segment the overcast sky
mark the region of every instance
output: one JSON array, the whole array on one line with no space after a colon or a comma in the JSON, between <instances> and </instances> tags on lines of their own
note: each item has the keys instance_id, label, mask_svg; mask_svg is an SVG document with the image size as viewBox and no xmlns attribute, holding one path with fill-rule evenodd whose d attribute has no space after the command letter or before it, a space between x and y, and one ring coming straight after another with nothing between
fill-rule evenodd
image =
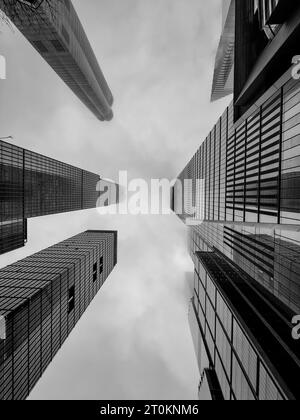
<instances>
[{"instance_id":1,"label":"overcast sky","mask_svg":"<svg viewBox=\"0 0 300 420\"><path fill-rule=\"evenodd\" d=\"M0 82L0 136L13 135L15 144L117 180L119 170L128 170L130 178L174 178L182 170L225 108L229 100L209 103L214 61L221 25L221 0L73 0L74 4L115 98L113 122L101 123L93 116L33 49L20 33L1 26L0 53L7 58L8 79ZM119 233L119 263L32 393L31 399L196 399L199 376L187 319L188 299L185 283L185 273L194 269L187 254L185 228L175 216L100 216L96 210L29 220L29 242L25 248L0 257L0 268L6 265L87 229L117 229Z\"/></svg>"}]
</instances>

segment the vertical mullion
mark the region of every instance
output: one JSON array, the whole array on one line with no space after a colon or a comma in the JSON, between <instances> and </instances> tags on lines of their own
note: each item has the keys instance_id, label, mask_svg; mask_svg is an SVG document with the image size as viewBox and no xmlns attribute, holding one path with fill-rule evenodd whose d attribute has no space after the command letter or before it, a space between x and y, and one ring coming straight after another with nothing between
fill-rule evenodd
<instances>
[{"instance_id":1,"label":"vertical mullion","mask_svg":"<svg viewBox=\"0 0 300 420\"><path fill-rule=\"evenodd\" d=\"M281 91L280 108L281 106L280 113L280 135L279 156L279 163L278 184L278 205L277 212L278 210L277 220L278 224L281 224L281 191L282 185L281 187L282 175L282 165L283 145L283 121L284 101L284 89L282 86Z\"/></svg>"},{"instance_id":2,"label":"vertical mullion","mask_svg":"<svg viewBox=\"0 0 300 420\"><path fill-rule=\"evenodd\" d=\"M259 399L260 391L260 366L261 360L260 362L260 357L257 356L257 375L256 388L257 398L259 401L260 397Z\"/></svg>"},{"instance_id":3,"label":"vertical mullion","mask_svg":"<svg viewBox=\"0 0 300 420\"><path fill-rule=\"evenodd\" d=\"M235 128L234 133L234 161L233 165L234 169L233 180L233 206L232 204L233 210L233 221L235 221L236 207L236 155L237 149L236 151L237 143L237 131Z\"/></svg>"},{"instance_id":4,"label":"vertical mullion","mask_svg":"<svg viewBox=\"0 0 300 420\"><path fill-rule=\"evenodd\" d=\"M226 222L227 218L227 206L228 188L228 145L229 129L229 125L228 121L229 117L229 109L227 106L226 117L226 149L225 168L225 212L224 219Z\"/></svg>"},{"instance_id":5,"label":"vertical mullion","mask_svg":"<svg viewBox=\"0 0 300 420\"><path fill-rule=\"evenodd\" d=\"M243 206L244 212L243 217L243 221L246 222L246 206L247 188L247 182L246 184L247 176L247 143L248 125L248 121L246 118L245 125L245 137L244 142L245 140L245 149L244 172L244 189Z\"/></svg>"},{"instance_id":6,"label":"vertical mullion","mask_svg":"<svg viewBox=\"0 0 300 420\"><path fill-rule=\"evenodd\" d=\"M211 134L210 132L208 139L208 160L207 158L208 164L208 220L211 220L210 212L211 208L211 169Z\"/></svg>"},{"instance_id":7,"label":"vertical mullion","mask_svg":"<svg viewBox=\"0 0 300 420\"><path fill-rule=\"evenodd\" d=\"M259 155L258 159L259 163L258 174L258 188L257 192L258 196L258 201L257 218L257 222L260 223L261 219L261 177L262 153L262 130L263 120L262 122L263 114L263 108L261 105L260 110L260 114L259 119L260 117L259 128Z\"/></svg>"},{"instance_id":8,"label":"vertical mullion","mask_svg":"<svg viewBox=\"0 0 300 420\"><path fill-rule=\"evenodd\" d=\"M218 221L220 221L220 215L221 197L221 161L222 157L221 152L222 134L222 116L220 119L220 126L219 149L219 191L218 208Z\"/></svg>"}]
</instances>

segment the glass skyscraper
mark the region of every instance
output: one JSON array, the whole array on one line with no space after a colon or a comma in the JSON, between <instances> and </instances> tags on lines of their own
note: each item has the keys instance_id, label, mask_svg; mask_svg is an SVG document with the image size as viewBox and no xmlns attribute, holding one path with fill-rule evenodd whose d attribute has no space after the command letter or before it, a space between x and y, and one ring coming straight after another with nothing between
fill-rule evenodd
<instances>
[{"instance_id":1,"label":"glass skyscraper","mask_svg":"<svg viewBox=\"0 0 300 420\"><path fill-rule=\"evenodd\" d=\"M295 40L300 38L300 7L297 2L234 0L226 8L228 15L224 17L226 34L222 34L216 65L213 90L216 99L228 93L228 83L222 79L222 75L229 78L232 71L230 63L234 63L233 100L182 172L173 191L172 208L182 220L190 223L190 250L195 266L194 293L189 314L195 319L202 345L197 347L197 356L200 361L201 384L199 394L202 398L210 382L213 395L228 399L256 400L295 399L299 397L297 382L300 371L300 342L292 339L292 317L300 311L300 82L292 77L291 59L296 55ZM234 47L231 52L229 43L221 55L223 43L235 35ZM220 392L216 392L216 382L206 378L217 378ZM201 192L197 180L203 180ZM184 185L189 178L192 182Z\"/></svg>"},{"instance_id":2,"label":"glass skyscraper","mask_svg":"<svg viewBox=\"0 0 300 420\"><path fill-rule=\"evenodd\" d=\"M66 339L117 263L117 231L87 231L44 250L0 270L0 400L20 400L26 398L63 344Z\"/></svg>"},{"instance_id":3,"label":"glass skyscraper","mask_svg":"<svg viewBox=\"0 0 300 420\"><path fill-rule=\"evenodd\" d=\"M77 96L91 111L101 121L113 119L112 109L113 97L78 16L70 0L49 0L45 1L35 0L31 1L23 0L0 0L0 7L33 46Z\"/></svg>"},{"instance_id":4,"label":"glass skyscraper","mask_svg":"<svg viewBox=\"0 0 300 420\"><path fill-rule=\"evenodd\" d=\"M27 218L42 216L87 209L96 208L100 193L97 189L98 184L100 180L100 176L78 168L4 142L0 140L0 254L22 247L27 239Z\"/></svg>"}]
</instances>

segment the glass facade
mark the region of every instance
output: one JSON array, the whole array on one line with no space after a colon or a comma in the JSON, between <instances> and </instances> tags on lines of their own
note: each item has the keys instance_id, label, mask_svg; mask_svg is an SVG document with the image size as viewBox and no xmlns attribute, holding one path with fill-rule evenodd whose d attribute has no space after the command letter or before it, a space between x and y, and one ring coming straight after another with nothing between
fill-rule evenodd
<instances>
[{"instance_id":1,"label":"glass facade","mask_svg":"<svg viewBox=\"0 0 300 420\"><path fill-rule=\"evenodd\" d=\"M212 250L203 252L195 252L194 256L195 260L194 307L200 323L199 331L203 333L203 340L207 349L211 368L215 371L225 400L274 400L297 399L299 392L297 381L299 370L299 345L292 338L289 330L283 327L290 322L289 315L279 311L278 305L274 302L260 289L256 287L251 278L223 257L221 253Z\"/></svg>"},{"instance_id":2,"label":"glass facade","mask_svg":"<svg viewBox=\"0 0 300 420\"><path fill-rule=\"evenodd\" d=\"M206 250L213 247L217 249L247 273L269 292L287 306L295 313L299 313L300 309L300 287L299 283L300 273L300 266L299 262L300 246L298 232L292 230L275 228L270 228L259 225L250 226L246 225L224 225L224 223L207 223L194 227L191 233L191 255L196 249Z\"/></svg>"},{"instance_id":3,"label":"glass facade","mask_svg":"<svg viewBox=\"0 0 300 420\"><path fill-rule=\"evenodd\" d=\"M293 315L300 313L300 89L299 80L293 79L290 66L292 57L297 54L295 47L300 34L300 8L297 2L262 0L235 1L235 37L234 98L190 161L182 171L172 192L172 208L179 217L190 226L189 250L195 264L194 305L200 333L210 361L209 368L216 373L224 399L251 400L267 400L298 399L297 381L299 366L299 345L291 337ZM197 186L198 179L204 184L203 194L198 194ZM204 376L205 367L199 370Z\"/></svg>"},{"instance_id":4,"label":"glass facade","mask_svg":"<svg viewBox=\"0 0 300 420\"><path fill-rule=\"evenodd\" d=\"M27 397L78 321L111 272L117 262L117 232L101 231L88 231L53 246L3 269L0 272L0 323L1 327L0 342L0 400L19 400ZM95 280L95 264L99 267L102 260L102 272L97 268Z\"/></svg>"},{"instance_id":5,"label":"glass facade","mask_svg":"<svg viewBox=\"0 0 300 420\"><path fill-rule=\"evenodd\" d=\"M0 254L4 253L23 246L26 238L26 222L24 218L24 211L23 164L24 160L23 153L23 149L18 148L0 141Z\"/></svg>"},{"instance_id":6,"label":"glass facade","mask_svg":"<svg viewBox=\"0 0 300 420\"><path fill-rule=\"evenodd\" d=\"M25 151L24 156L24 167L25 209L25 217L27 218L71 211L81 210L91 208L95 208L99 194L96 190L97 184L100 180L99 176L55 160L29 151Z\"/></svg>"},{"instance_id":7,"label":"glass facade","mask_svg":"<svg viewBox=\"0 0 300 420\"><path fill-rule=\"evenodd\" d=\"M295 312L300 313L300 266L298 262L300 258L300 233L298 227L300 220L300 110L299 106L300 90L299 82L289 77L283 84L279 82L265 96L265 101L259 100L245 116L234 124L233 119L233 103L228 107L199 149L178 178L185 187L185 179L193 179L193 188L184 191L184 196L196 209L201 207L201 203L197 203L196 179L204 179L205 193L203 198L204 216L204 223L196 228L206 243L217 248L236 263L275 296ZM184 220L192 214L179 215ZM197 221L197 211L192 217Z\"/></svg>"},{"instance_id":8,"label":"glass facade","mask_svg":"<svg viewBox=\"0 0 300 420\"><path fill-rule=\"evenodd\" d=\"M203 313L199 311L199 297L203 298L204 294L199 292L199 284L197 276L195 271L194 286L196 295L191 300L189 310L189 321L197 360L200 374L201 376L198 391L199 395L199 399L211 401L216 400L223 400L223 396L217 376L214 367L213 361L205 340L204 341L205 334L203 317Z\"/></svg>"},{"instance_id":9,"label":"glass facade","mask_svg":"<svg viewBox=\"0 0 300 420\"><path fill-rule=\"evenodd\" d=\"M29 2L23 1L8 1L4 2L0 0L0 7L32 45L77 96L99 120L110 120L114 117L111 107L113 103L113 97L78 16L70 0L61 1L53 0L39 2L39 7L30 6Z\"/></svg>"},{"instance_id":10,"label":"glass facade","mask_svg":"<svg viewBox=\"0 0 300 420\"><path fill-rule=\"evenodd\" d=\"M89 172L4 142L0 140L0 254L16 249L24 245L27 239L27 218L42 216L92 208L96 207L99 196L97 185L100 179L98 175Z\"/></svg>"},{"instance_id":11,"label":"glass facade","mask_svg":"<svg viewBox=\"0 0 300 420\"><path fill-rule=\"evenodd\" d=\"M20 220L1 222L0 227L0 255L17 249L24 246L26 242L27 238L27 220Z\"/></svg>"}]
</instances>

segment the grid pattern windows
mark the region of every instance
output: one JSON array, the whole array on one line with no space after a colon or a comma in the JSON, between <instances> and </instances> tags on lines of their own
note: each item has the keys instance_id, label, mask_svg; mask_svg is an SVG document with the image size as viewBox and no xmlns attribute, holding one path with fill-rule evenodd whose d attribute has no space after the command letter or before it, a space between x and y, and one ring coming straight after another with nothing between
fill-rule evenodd
<instances>
[{"instance_id":1,"label":"grid pattern windows","mask_svg":"<svg viewBox=\"0 0 300 420\"><path fill-rule=\"evenodd\" d=\"M186 167L178 177L181 181L184 188L183 194L186 205L185 209L190 209L192 205L196 210L194 217L195 219L214 220L225 220L225 198L226 176L226 143L229 120L231 114L227 109L212 131L203 143ZM186 211L180 217L184 219L191 216L191 211ZM195 182L198 180L203 180L203 188L199 189L201 184ZM191 182L184 183L184 180L191 180ZM177 199L175 190L175 200Z\"/></svg>"},{"instance_id":2,"label":"grid pattern windows","mask_svg":"<svg viewBox=\"0 0 300 420\"><path fill-rule=\"evenodd\" d=\"M291 79L243 121L233 124L233 104L230 105L192 159L178 178L183 182L188 179L204 179L205 187L205 196L203 202L206 221L233 221L240 222L297 224L300 219L300 198L299 193L300 175L300 109L299 104L300 92L299 83ZM196 203L196 193L194 188L187 193L191 203Z\"/></svg>"},{"instance_id":3,"label":"grid pattern windows","mask_svg":"<svg viewBox=\"0 0 300 420\"><path fill-rule=\"evenodd\" d=\"M25 216L28 217L35 217L43 215L72 211L96 207L97 196L96 185L100 178L96 175L87 172L77 168L32 152L25 151Z\"/></svg>"},{"instance_id":4,"label":"grid pattern windows","mask_svg":"<svg viewBox=\"0 0 300 420\"><path fill-rule=\"evenodd\" d=\"M194 252L198 250L206 251L215 247L238 266L277 298L278 298L294 312L299 314L300 308L300 286L299 282L300 274L300 266L299 262L300 248L300 232L294 232L292 238L290 232L279 229L266 228L262 225L250 226L239 225L225 226L221 224L202 223L201 225L193 228L190 233L191 249L191 254L194 260Z\"/></svg>"},{"instance_id":5,"label":"grid pattern windows","mask_svg":"<svg viewBox=\"0 0 300 420\"><path fill-rule=\"evenodd\" d=\"M26 238L26 222L24 216L23 165L23 150L7 143L0 141L0 254L16 249L20 247L24 246Z\"/></svg>"},{"instance_id":6,"label":"grid pattern windows","mask_svg":"<svg viewBox=\"0 0 300 420\"><path fill-rule=\"evenodd\" d=\"M281 140L282 116L282 93L277 93L264 104L259 111L241 124L228 139L227 150L227 168L226 205L232 216L232 220L239 222L254 222L277 223L279 219L280 175Z\"/></svg>"},{"instance_id":7,"label":"grid pattern windows","mask_svg":"<svg viewBox=\"0 0 300 420\"><path fill-rule=\"evenodd\" d=\"M234 320L233 327L233 344L234 348L249 379L254 390L257 383L257 370L258 358L254 350L245 334L240 327L238 323Z\"/></svg>"},{"instance_id":8,"label":"grid pattern windows","mask_svg":"<svg viewBox=\"0 0 300 420\"><path fill-rule=\"evenodd\" d=\"M289 392L271 373L263 351L270 352L270 341L277 347L278 343L270 334L270 340L265 342L264 336L271 333L273 323L297 359L299 352L295 350L291 337L289 324L293 314L300 312L300 235L299 231L300 212L300 85L298 80L290 79L285 75L237 121L233 122L233 103L228 107L178 178L182 181L190 177L201 178L205 181L205 195L203 201L205 212L204 223L190 230L189 249L196 268L195 294L194 299L198 302L199 314L211 354L225 398L240 399L267 399L276 400L290 397ZM232 307L239 302L240 296L236 294L236 288L231 288L231 297L226 300L221 292L222 288L216 281L216 306L210 287L210 280L215 280L214 273L206 274L204 266L199 265L197 254L199 250L222 257L236 282L235 286L259 312L268 301L278 309L259 313L269 329L256 340L255 334L251 335L241 320L248 317L242 304L234 312ZM265 24L272 17L280 1L266 0L256 0L256 6L260 6ZM285 369L292 371L293 362L283 350L281 356L271 355L278 362L277 373L286 375L279 363L280 359L286 361ZM267 36L275 36L278 28L263 26ZM291 388L296 385L291 373L286 382ZM232 355L228 372L227 341ZM277 311L285 318L285 325L275 316ZM249 287L240 280L245 277L249 282ZM216 329L217 342L213 342L213 333ZM214 309L216 313L215 330L213 328ZM194 191L188 191L195 202ZM227 279L222 277L225 288ZM241 274L241 278L236 274L235 270ZM274 323L272 317L278 320Z\"/></svg>"},{"instance_id":9,"label":"grid pattern windows","mask_svg":"<svg viewBox=\"0 0 300 420\"><path fill-rule=\"evenodd\" d=\"M232 268L227 272L229 268L223 260L213 252L200 252L197 256L198 261L195 265L194 294L194 305L199 308L197 314L202 329L202 333L212 361L225 399L249 400L268 399L284 399L283 393L279 385L273 378L270 372L264 365L264 359L261 355L260 350L249 331L251 331L251 323L256 322L251 314L247 314L248 309L244 303L240 303L247 315L242 319L247 328L242 327L241 320L236 317L238 305L238 295L226 282L228 281L223 272L227 273L232 280L236 277L234 281L239 282L238 278ZM210 282L214 285L214 293L216 293L216 306L214 310L211 300L212 288ZM245 290L245 294L250 298L250 289Z\"/></svg>"},{"instance_id":10,"label":"grid pattern windows","mask_svg":"<svg viewBox=\"0 0 300 420\"><path fill-rule=\"evenodd\" d=\"M267 235L246 235L235 230L225 226L224 229L224 243L233 250L233 259L236 263L238 260L241 267L246 267L252 265L256 266L260 271L265 273L270 279L274 279L274 255L275 249L274 238Z\"/></svg>"},{"instance_id":11,"label":"grid pattern windows","mask_svg":"<svg viewBox=\"0 0 300 420\"><path fill-rule=\"evenodd\" d=\"M300 219L300 132L300 87L298 81L292 80L283 87L283 122L282 145L282 164L281 187L281 223L290 223L292 224L299 223Z\"/></svg>"},{"instance_id":12,"label":"grid pattern windows","mask_svg":"<svg viewBox=\"0 0 300 420\"><path fill-rule=\"evenodd\" d=\"M6 332L6 340L0 340L0 400L12 400L25 399L41 376L109 275L115 264L115 250L116 232L88 231L58 244L5 268L0 271L0 316L5 316ZM103 256L105 267L103 277L95 282L92 281L93 262L98 259Z\"/></svg>"},{"instance_id":13,"label":"grid pattern windows","mask_svg":"<svg viewBox=\"0 0 300 420\"><path fill-rule=\"evenodd\" d=\"M100 176L58 161L0 141L0 254L16 249L24 245L27 238L27 218L86 209L95 208L99 194L96 189Z\"/></svg>"},{"instance_id":14,"label":"grid pattern windows","mask_svg":"<svg viewBox=\"0 0 300 420\"><path fill-rule=\"evenodd\" d=\"M298 81L291 79L280 86L280 82L273 88L270 97L248 112L247 116L234 124L232 103L227 109L188 165L179 177L182 181L193 176L204 179L206 188L203 203L205 210L204 223L196 228L197 233L191 243L191 252L192 258L196 245L203 251L206 247L218 249L243 269L275 296L298 313L300 306L299 262L300 250L300 238L298 230L293 231L292 226L300 223L300 87ZM284 232L284 225L288 225L289 231ZM276 228L277 223L281 225L280 229ZM226 225L221 223L226 220ZM253 223L254 228L249 226ZM188 192L193 195L193 191Z\"/></svg>"},{"instance_id":15,"label":"grid pattern windows","mask_svg":"<svg viewBox=\"0 0 300 420\"><path fill-rule=\"evenodd\" d=\"M260 399L266 401L275 401L277 400L282 402L283 398L275 384L275 383L271 376L262 364L260 367L260 374L259 385Z\"/></svg>"}]
</instances>

